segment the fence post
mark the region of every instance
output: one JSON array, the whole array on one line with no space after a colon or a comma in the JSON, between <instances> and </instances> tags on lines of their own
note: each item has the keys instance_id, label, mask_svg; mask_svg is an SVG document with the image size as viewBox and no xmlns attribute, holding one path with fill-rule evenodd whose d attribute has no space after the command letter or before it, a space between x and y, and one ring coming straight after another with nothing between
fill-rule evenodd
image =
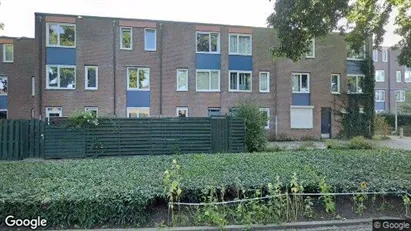
<instances>
[{"instance_id":1,"label":"fence post","mask_svg":"<svg viewBox=\"0 0 411 231\"><path fill-rule=\"evenodd\" d=\"M400 135L399 133L401 139L402 137L403 139L403 128L401 127L399 131L400 131Z\"/></svg>"}]
</instances>

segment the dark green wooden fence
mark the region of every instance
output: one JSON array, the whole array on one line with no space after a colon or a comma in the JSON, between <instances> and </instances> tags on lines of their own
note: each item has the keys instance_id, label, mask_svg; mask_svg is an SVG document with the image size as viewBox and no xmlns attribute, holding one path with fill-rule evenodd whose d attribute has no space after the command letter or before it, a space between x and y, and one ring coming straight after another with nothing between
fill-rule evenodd
<instances>
[{"instance_id":1,"label":"dark green wooden fence","mask_svg":"<svg viewBox=\"0 0 411 231\"><path fill-rule=\"evenodd\" d=\"M229 152L245 152L245 124L243 119L228 117L218 117L214 118L206 117L204 118L152 118L130 119L99 119L99 125L78 129L69 129L64 126L64 120L58 119L58 123L45 124L40 121L18 121L8 120L4 122L8 126L2 126L1 153L0 159L21 159L30 157L37 158L75 158L99 156L136 155L154 155L180 153L206 153Z\"/></svg>"},{"instance_id":2,"label":"dark green wooden fence","mask_svg":"<svg viewBox=\"0 0 411 231\"><path fill-rule=\"evenodd\" d=\"M19 160L25 158L44 158L44 143L42 137L44 133L44 122L37 120L0 120L0 160Z\"/></svg>"}]
</instances>

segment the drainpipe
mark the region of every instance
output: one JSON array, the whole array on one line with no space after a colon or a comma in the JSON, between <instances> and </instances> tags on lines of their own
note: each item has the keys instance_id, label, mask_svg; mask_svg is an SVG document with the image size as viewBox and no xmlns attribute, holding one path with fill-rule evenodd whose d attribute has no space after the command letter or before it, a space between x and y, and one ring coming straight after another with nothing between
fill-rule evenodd
<instances>
[{"instance_id":1,"label":"drainpipe","mask_svg":"<svg viewBox=\"0 0 411 231\"><path fill-rule=\"evenodd\" d=\"M116 28L116 20L113 20L113 42L112 46L113 50L113 95L113 113L115 119L116 117L116 67L117 63L116 54L116 38L117 33Z\"/></svg>"},{"instance_id":2,"label":"drainpipe","mask_svg":"<svg viewBox=\"0 0 411 231\"><path fill-rule=\"evenodd\" d=\"M159 59L160 65L159 63L160 71L160 85L159 92L160 90L159 105L160 103L159 107L160 117L164 116L163 115L162 98L162 88L163 82L162 84L163 76L163 24L161 23L158 25L160 26L159 31L160 42L159 47Z\"/></svg>"},{"instance_id":3,"label":"drainpipe","mask_svg":"<svg viewBox=\"0 0 411 231\"><path fill-rule=\"evenodd\" d=\"M278 86L277 82L278 78L278 68L277 61L274 61L274 79L275 89L274 93L275 95L275 136L277 140L278 138L278 96L277 94L278 90Z\"/></svg>"},{"instance_id":4,"label":"drainpipe","mask_svg":"<svg viewBox=\"0 0 411 231\"><path fill-rule=\"evenodd\" d=\"M43 95L42 94L42 89L43 69L43 51L44 47L43 40L43 17L41 16L39 16L39 39L39 43L38 50L39 48L38 60L39 70L38 74L39 82L38 86L39 92L39 103L38 101L39 107L39 118L41 121L42 117L42 112L43 112L42 108L43 104L42 99Z\"/></svg>"},{"instance_id":5,"label":"drainpipe","mask_svg":"<svg viewBox=\"0 0 411 231\"><path fill-rule=\"evenodd\" d=\"M387 49L387 53L388 53L387 55L388 69L387 73L388 77L387 79L388 83L388 110L390 114L391 112L391 78L392 80L391 75L391 51Z\"/></svg>"}]
</instances>

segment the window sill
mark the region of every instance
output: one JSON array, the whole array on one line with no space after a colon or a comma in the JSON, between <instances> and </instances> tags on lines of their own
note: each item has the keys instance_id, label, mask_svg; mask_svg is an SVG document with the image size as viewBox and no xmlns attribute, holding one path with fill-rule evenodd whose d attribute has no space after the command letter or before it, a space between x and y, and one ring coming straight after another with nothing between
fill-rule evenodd
<instances>
[{"instance_id":1,"label":"window sill","mask_svg":"<svg viewBox=\"0 0 411 231\"><path fill-rule=\"evenodd\" d=\"M14 59L13 61L3 61L3 63L10 63L8 64L14 63Z\"/></svg>"},{"instance_id":2,"label":"window sill","mask_svg":"<svg viewBox=\"0 0 411 231\"><path fill-rule=\"evenodd\" d=\"M266 94L271 92L269 91L259 91L259 93L265 93Z\"/></svg>"},{"instance_id":3,"label":"window sill","mask_svg":"<svg viewBox=\"0 0 411 231\"><path fill-rule=\"evenodd\" d=\"M176 90L176 92L188 92L188 89L184 90Z\"/></svg>"},{"instance_id":4,"label":"window sill","mask_svg":"<svg viewBox=\"0 0 411 231\"><path fill-rule=\"evenodd\" d=\"M247 54L233 53L229 53L229 55L234 56L252 56L252 54Z\"/></svg>"},{"instance_id":5,"label":"window sill","mask_svg":"<svg viewBox=\"0 0 411 231\"><path fill-rule=\"evenodd\" d=\"M291 105L291 107L290 105L291 109L314 109L314 106L310 105L305 105L307 106L303 105Z\"/></svg>"},{"instance_id":6,"label":"window sill","mask_svg":"<svg viewBox=\"0 0 411 231\"><path fill-rule=\"evenodd\" d=\"M359 92L347 92L347 94L358 95L363 94L365 93Z\"/></svg>"},{"instance_id":7,"label":"window sill","mask_svg":"<svg viewBox=\"0 0 411 231\"><path fill-rule=\"evenodd\" d=\"M127 88L127 91L150 91L150 89L133 89Z\"/></svg>"},{"instance_id":8,"label":"window sill","mask_svg":"<svg viewBox=\"0 0 411 231\"><path fill-rule=\"evenodd\" d=\"M156 49L145 49L145 51L150 52L156 52L158 50Z\"/></svg>"},{"instance_id":9,"label":"window sill","mask_svg":"<svg viewBox=\"0 0 411 231\"><path fill-rule=\"evenodd\" d=\"M298 92L294 91L291 93L296 94L308 94L311 92Z\"/></svg>"},{"instance_id":10,"label":"window sill","mask_svg":"<svg viewBox=\"0 0 411 231\"><path fill-rule=\"evenodd\" d=\"M314 128L293 128L291 127L292 130L311 130Z\"/></svg>"},{"instance_id":11,"label":"window sill","mask_svg":"<svg viewBox=\"0 0 411 231\"><path fill-rule=\"evenodd\" d=\"M97 88L86 88L83 90L88 91L96 91L99 89Z\"/></svg>"},{"instance_id":12,"label":"window sill","mask_svg":"<svg viewBox=\"0 0 411 231\"><path fill-rule=\"evenodd\" d=\"M203 90L196 90L196 92L207 93L219 93L222 91L218 90L209 90L211 91Z\"/></svg>"},{"instance_id":13,"label":"window sill","mask_svg":"<svg viewBox=\"0 0 411 231\"><path fill-rule=\"evenodd\" d=\"M229 90L230 93L252 93L252 90L247 91L245 90Z\"/></svg>"},{"instance_id":14,"label":"window sill","mask_svg":"<svg viewBox=\"0 0 411 231\"><path fill-rule=\"evenodd\" d=\"M46 88L46 90L50 90L63 91L72 91L77 89L75 88Z\"/></svg>"},{"instance_id":15,"label":"window sill","mask_svg":"<svg viewBox=\"0 0 411 231\"><path fill-rule=\"evenodd\" d=\"M304 57L307 59L315 59L316 57L315 56L309 57L311 56L306 57L308 56Z\"/></svg>"},{"instance_id":16,"label":"window sill","mask_svg":"<svg viewBox=\"0 0 411 231\"><path fill-rule=\"evenodd\" d=\"M220 52L198 52L197 50L196 54L220 54Z\"/></svg>"},{"instance_id":17,"label":"window sill","mask_svg":"<svg viewBox=\"0 0 411 231\"><path fill-rule=\"evenodd\" d=\"M132 48L120 48L120 50L127 51L132 51L134 49Z\"/></svg>"},{"instance_id":18,"label":"window sill","mask_svg":"<svg viewBox=\"0 0 411 231\"><path fill-rule=\"evenodd\" d=\"M363 61L366 59L362 58L364 59L351 58L347 58L347 60L352 61Z\"/></svg>"},{"instance_id":19,"label":"window sill","mask_svg":"<svg viewBox=\"0 0 411 231\"><path fill-rule=\"evenodd\" d=\"M72 49L77 47L75 46L66 46L52 45L48 45L45 47L50 48L71 48Z\"/></svg>"}]
</instances>

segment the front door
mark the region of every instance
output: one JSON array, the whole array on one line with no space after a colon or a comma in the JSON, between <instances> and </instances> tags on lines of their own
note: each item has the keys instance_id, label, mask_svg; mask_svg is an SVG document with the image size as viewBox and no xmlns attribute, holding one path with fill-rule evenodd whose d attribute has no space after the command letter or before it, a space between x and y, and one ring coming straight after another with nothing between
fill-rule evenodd
<instances>
[{"instance_id":1,"label":"front door","mask_svg":"<svg viewBox=\"0 0 411 231\"><path fill-rule=\"evenodd\" d=\"M321 108L321 137L324 138L331 138L331 109L329 108Z\"/></svg>"}]
</instances>

